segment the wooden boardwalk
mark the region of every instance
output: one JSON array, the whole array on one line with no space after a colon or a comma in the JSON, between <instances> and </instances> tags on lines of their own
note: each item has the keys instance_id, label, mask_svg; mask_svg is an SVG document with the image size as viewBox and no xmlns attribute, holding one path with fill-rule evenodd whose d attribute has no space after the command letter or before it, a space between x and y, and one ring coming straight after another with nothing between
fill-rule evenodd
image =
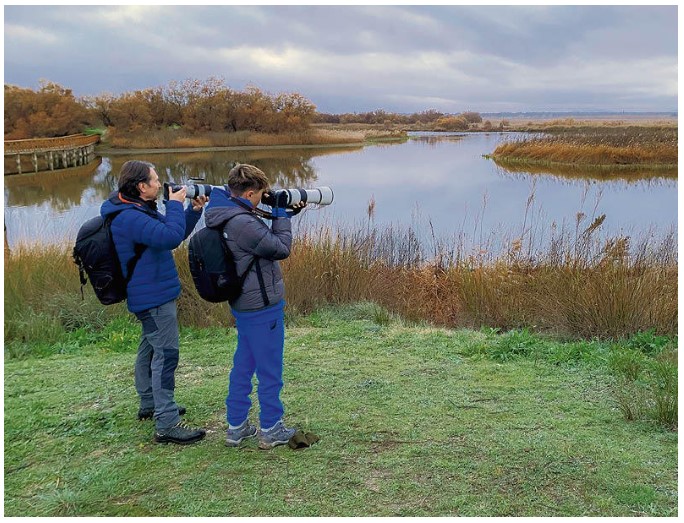
<instances>
[{"instance_id":1,"label":"wooden boardwalk","mask_svg":"<svg viewBox=\"0 0 684 523\"><path fill-rule=\"evenodd\" d=\"M39 138L20 140L4 140L4 153L5 159L4 174L20 174L24 172L38 172L42 170L52 170L85 165L94 159L95 146L99 141L99 135L88 136L80 134L56 138Z\"/></svg>"}]
</instances>

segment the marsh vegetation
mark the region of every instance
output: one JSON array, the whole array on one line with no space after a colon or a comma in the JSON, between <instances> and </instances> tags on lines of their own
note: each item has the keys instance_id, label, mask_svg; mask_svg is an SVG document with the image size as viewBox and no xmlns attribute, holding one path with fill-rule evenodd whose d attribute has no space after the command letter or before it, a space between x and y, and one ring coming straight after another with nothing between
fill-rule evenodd
<instances>
[{"instance_id":1,"label":"marsh vegetation","mask_svg":"<svg viewBox=\"0 0 684 523\"><path fill-rule=\"evenodd\" d=\"M632 125L628 126L550 126L540 135L527 136L521 139L513 140L500 144L490 156L501 166L522 166L529 165L539 167L570 166L599 170L607 168L618 173L623 169L627 172L661 171L666 175L676 176L678 156L678 131L676 127L666 126L649 126Z\"/></svg>"}]
</instances>

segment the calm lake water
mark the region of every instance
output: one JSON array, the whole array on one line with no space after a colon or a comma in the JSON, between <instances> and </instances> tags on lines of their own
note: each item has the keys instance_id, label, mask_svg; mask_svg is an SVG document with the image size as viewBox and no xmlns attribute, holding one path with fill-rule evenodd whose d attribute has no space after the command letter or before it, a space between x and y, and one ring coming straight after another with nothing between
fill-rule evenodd
<instances>
[{"instance_id":1,"label":"calm lake water","mask_svg":"<svg viewBox=\"0 0 684 523\"><path fill-rule=\"evenodd\" d=\"M193 177L205 178L207 184L222 185L234 161L256 164L269 175L274 185L288 187L331 186L335 195L334 204L324 208L308 210L297 219L307 225L326 224L354 228L371 224L380 228L388 226L403 228L411 226L424 238L433 236L448 241L461 231L468 244L476 245L486 237L506 234L516 236L531 224L540 231L549 230L552 223L569 226L574 230L577 213L585 213L584 227L596 216L605 214L604 233L638 235L647 231L666 232L677 227L677 180L669 178L603 180L581 172L533 174L507 171L481 155L491 153L502 140L516 139L514 134L499 133L462 135L447 133L413 133L407 143L356 147L304 149L300 148L161 154L106 155L89 165L75 169L27 175L5 176L4 216L10 247L23 243L73 243L80 223L99 213L100 205L114 187L121 164L130 159L143 159L154 163L162 181L184 182ZM369 219L369 205L372 201L375 209Z\"/></svg>"}]
</instances>

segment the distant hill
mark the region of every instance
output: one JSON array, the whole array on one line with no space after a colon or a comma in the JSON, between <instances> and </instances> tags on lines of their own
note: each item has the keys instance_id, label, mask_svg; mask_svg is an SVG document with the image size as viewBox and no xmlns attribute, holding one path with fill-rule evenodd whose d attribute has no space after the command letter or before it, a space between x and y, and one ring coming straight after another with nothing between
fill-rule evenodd
<instances>
[{"instance_id":1,"label":"distant hill","mask_svg":"<svg viewBox=\"0 0 684 523\"><path fill-rule=\"evenodd\" d=\"M483 118L492 119L510 118L513 119L523 118L534 119L547 119L570 118L584 119L597 118L663 118L678 118L678 111L666 112L635 112L593 111L577 112L567 111L565 112L484 112L480 113Z\"/></svg>"}]
</instances>

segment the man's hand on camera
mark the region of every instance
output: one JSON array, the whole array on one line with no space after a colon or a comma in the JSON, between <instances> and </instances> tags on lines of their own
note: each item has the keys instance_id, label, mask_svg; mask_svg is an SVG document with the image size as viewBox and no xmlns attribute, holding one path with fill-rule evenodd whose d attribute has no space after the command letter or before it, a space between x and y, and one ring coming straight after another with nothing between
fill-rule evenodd
<instances>
[{"instance_id":1,"label":"man's hand on camera","mask_svg":"<svg viewBox=\"0 0 684 523\"><path fill-rule=\"evenodd\" d=\"M194 211L201 211L201 210L206 204L208 200L208 196L201 195L192 200L192 207Z\"/></svg>"},{"instance_id":2,"label":"man's hand on camera","mask_svg":"<svg viewBox=\"0 0 684 523\"><path fill-rule=\"evenodd\" d=\"M178 201L178 202L183 203L186 197L186 195L187 191L185 186L181 186L183 187L177 191L173 192L174 191L169 191L169 200Z\"/></svg>"},{"instance_id":3,"label":"man's hand on camera","mask_svg":"<svg viewBox=\"0 0 684 523\"><path fill-rule=\"evenodd\" d=\"M295 216L301 212L306 206L306 202L301 201L293 206L292 207L292 211L291 216Z\"/></svg>"}]
</instances>

